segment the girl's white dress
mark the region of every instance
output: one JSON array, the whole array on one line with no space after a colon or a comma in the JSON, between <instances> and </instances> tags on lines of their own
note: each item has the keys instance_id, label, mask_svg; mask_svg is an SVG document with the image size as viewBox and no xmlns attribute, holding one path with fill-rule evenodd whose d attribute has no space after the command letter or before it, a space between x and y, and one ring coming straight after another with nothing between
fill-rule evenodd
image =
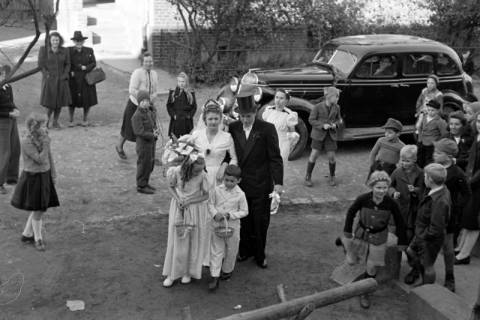
<instances>
[{"instance_id":1,"label":"girl's white dress","mask_svg":"<svg viewBox=\"0 0 480 320\"><path fill-rule=\"evenodd\" d=\"M275 127L278 135L280 151L285 166L286 165L291 149L291 141L288 137L288 132L294 131L295 126L298 124L298 114L290 109L285 107L282 111L277 110L274 106L268 106L263 113L262 116L265 121L272 123Z\"/></svg>"},{"instance_id":2,"label":"girl's white dress","mask_svg":"<svg viewBox=\"0 0 480 320\"><path fill-rule=\"evenodd\" d=\"M195 204L189 206L182 211L178 208L176 199L172 198L169 211L168 234L167 247L163 269L163 275L168 277L172 280L188 275L196 279L201 279L202 265L208 247L207 242L210 236L209 228L210 218L208 208L208 200ZM209 191L209 185L206 172L196 176L182 186L182 182L180 174L180 166L170 168L167 173L167 178L170 186L175 186L178 194L181 198L186 197L193 197ZM195 226L183 236L177 229L175 225L182 222Z\"/></svg>"},{"instance_id":3,"label":"girl's white dress","mask_svg":"<svg viewBox=\"0 0 480 320\"><path fill-rule=\"evenodd\" d=\"M207 177L209 185L209 191L213 192L217 182L216 177L218 171L225 158L227 150L231 159L229 163L232 164L238 164L233 139L229 133L224 131L219 130L218 132L211 142L208 141L206 128L203 129L195 130L192 134L191 140L199 150L204 154L206 165ZM208 266L210 259L210 236L209 236L204 249L205 252L204 265Z\"/></svg>"}]
</instances>

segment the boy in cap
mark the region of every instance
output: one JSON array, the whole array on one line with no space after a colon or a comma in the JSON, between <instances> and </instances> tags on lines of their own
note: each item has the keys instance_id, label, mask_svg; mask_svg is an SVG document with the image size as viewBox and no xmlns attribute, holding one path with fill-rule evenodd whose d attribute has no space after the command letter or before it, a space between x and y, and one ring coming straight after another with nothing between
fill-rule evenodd
<instances>
[{"instance_id":1,"label":"boy in cap","mask_svg":"<svg viewBox=\"0 0 480 320\"><path fill-rule=\"evenodd\" d=\"M440 117L439 113L441 105L435 100L429 100L426 105L426 114L423 118L422 122L420 123L418 137L418 163L421 168L433 161L433 143L446 135L447 135L447 123Z\"/></svg>"},{"instance_id":2,"label":"boy in cap","mask_svg":"<svg viewBox=\"0 0 480 320\"><path fill-rule=\"evenodd\" d=\"M375 144L370 153L369 159L370 163L370 169L369 176L374 170L386 171L390 176L395 169L400 157L400 151L405 144L398 138L403 128L402 123L394 118L389 118L383 127L385 131L385 136L378 139Z\"/></svg>"},{"instance_id":3,"label":"boy in cap","mask_svg":"<svg viewBox=\"0 0 480 320\"><path fill-rule=\"evenodd\" d=\"M335 153L337 149L337 130L342 123L342 120L338 103L339 97L341 91L334 87L326 87L324 90L325 96L325 100L316 105L310 112L309 121L312 127L311 132L312 143L311 144L312 150L307 165L305 181L305 185L309 187L313 186L311 179L312 174L316 161L319 156L322 149L325 149L329 162L329 182L331 186L336 186L335 175L336 166Z\"/></svg>"},{"instance_id":4,"label":"boy in cap","mask_svg":"<svg viewBox=\"0 0 480 320\"><path fill-rule=\"evenodd\" d=\"M405 145L400 151L400 157L399 166L395 169L391 175L391 184L389 190L389 194L398 204L407 229L407 236L409 242L413 237L418 206L425 187L423 170L416 164L417 156L417 145Z\"/></svg>"},{"instance_id":5,"label":"boy in cap","mask_svg":"<svg viewBox=\"0 0 480 320\"><path fill-rule=\"evenodd\" d=\"M136 137L136 151L138 156L137 163L137 189L138 193L153 194L156 189L149 184L149 179L154 167L155 153L155 146L157 138L156 110L150 102L150 96L148 92L140 90L137 94L138 107L132 117L132 125L133 131Z\"/></svg>"},{"instance_id":6,"label":"boy in cap","mask_svg":"<svg viewBox=\"0 0 480 320\"><path fill-rule=\"evenodd\" d=\"M446 169L442 165L435 163L427 165L424 169L425 185L429 191L424 197L420 203L417 214L415 225L415 233L414 237L406 251L408 262L412 268L403 281L407 284L413 284L421 274L423 284L430 284L435 282L435 273L434 264L440 250L444 245L446 234L446 229L449 219L451 203L450 197L450 193L444 184L446 179L447 173Z\"/></svg>"},{"instance_id":7,"label":"boy in cap","mask_svg":"<svg viewBox=\"0 0 480 320\"><path fill-rule=\"evenodd\" d=\"M451 202L450 218L447 225L445 241L443 247L443 251L445 266L445 287L453 292L455 291L454 268L455 257L454 248L454 233L458 225L460 216L463 210L464 205L471 194L471 191L464 171L455 164L453 160L456 156L458 152L458 147L455 141L445 138L434 143L434 151L433 156L434 162L440 164L446 168L447 174L445 184L450 192Z\"/></svg>"}]
</instances>

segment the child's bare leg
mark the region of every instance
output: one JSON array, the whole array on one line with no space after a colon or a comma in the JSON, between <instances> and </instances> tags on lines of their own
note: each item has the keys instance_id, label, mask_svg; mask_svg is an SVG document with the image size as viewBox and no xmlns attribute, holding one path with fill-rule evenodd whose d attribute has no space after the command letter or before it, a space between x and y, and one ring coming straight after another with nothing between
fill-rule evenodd
<instances>
[{"instance_id":1,"label":"child's bare leg","mask_svg":"<svg viewBox=\"0 0 480 320\"><path fill-rule=\"evenodd\" d=\"M42 227L42 217L44 213L44 211L34 211L33 214L32 222L32 226L35 242L35 247L40 251L45 251L45 245L44 245L41 231Z\"/></svg>"}]
</instances>

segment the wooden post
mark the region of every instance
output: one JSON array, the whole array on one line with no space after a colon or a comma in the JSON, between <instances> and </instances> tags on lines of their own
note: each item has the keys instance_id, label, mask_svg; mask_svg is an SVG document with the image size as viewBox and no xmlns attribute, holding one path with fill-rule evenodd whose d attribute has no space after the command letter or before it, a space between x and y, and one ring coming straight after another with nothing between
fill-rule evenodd
<instances>
[{"instance_id":1,"label":"wooden post","mask_svg":"<svg viewBox=\"0 0 480 320\"><path fill-rule=\"evenodd\" d=\"M295 320L303 320L307 318L315 309L315 305L311 303L310 303L305 306L304 306L297 316L293 319Z\"/></svg>"},{"instance_id":2,"label":"wooden post","mask_svg":"<svg viewBox=\"0 0 480 320\"><path fill-rule=\"evenodd\" d=\"M311 304L316 308L318 308L351 298L360 295L375 291L378 285L375 279L371 278L359 281L311 295L302 297L266 307L242 313L231 315L218 320L275 320L280 318L296 316L306 305Z\"/></svg>"}]
</instances>

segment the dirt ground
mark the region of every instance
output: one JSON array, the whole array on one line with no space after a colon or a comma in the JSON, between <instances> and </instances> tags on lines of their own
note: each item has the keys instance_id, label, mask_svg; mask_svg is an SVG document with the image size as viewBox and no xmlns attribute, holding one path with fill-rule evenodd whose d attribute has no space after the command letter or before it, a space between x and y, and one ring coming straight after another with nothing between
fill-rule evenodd
<instances>
[{"instance_id":1,"label":"dirt ground","mask_svg":"<svg viewBox=\"0 0 480 320\"><path fill-rule=\"evenodd\" d=\"M96 126L87 128L78 127L52 131L53 150L58 172L57 187L62 206L48 211L45 220L45 236L47 251L39 254L32 246L22 244L19 239L27 213L12 208L9 204L12 187L9 195L0 197L0 279L3 284L0 288L0 319L179 319L181 307L190 306L194 319L212 319L273 304L278 301L275 290L277 284L284 283L288 299L328 289L337 286L329 278L332 271L343 259L341 252L333 246L333 240L340 233L347 202L343 201L319 206L292 205L283 207L278 215L272 217L267 249L269 268L261 271L252 261L238 264L233 279L222 285L216 294L207 294L207 276L187 286L178 284L168 290L161 286L161 273L166 243L168 197L165 191L162 170L156 170L151 180L160 189L155 196L140 195L135 190L135 163L134 146L129 143L126 148L129 160L120 161L114 152L113 145L118 137L119 125L127 95L128 76L107 70L108 80L97 87L101 105L92 110L91 118ZM360 308L357 300L353 299L317 310L309 319L407 319L407 298L401 290L388 286L382 286L374 295L372 308L367 312ZM40 78L38 74L14 84L15 100L22 110L20 124L31 110L43 111L38 105ZM87 306L84 311L70 312L65 305L67 300L83 300ZM214 92L215 88L198 89L199 101L203 101ZM65 124L68 115L65 109L61 118ZM163 111L162 122L166 129L167 117ZM364 159L368 148L358 151ZM158 101L159 107L165 104L165 96ZM239 311L232 308L237 305L243 305Z\"/></svg>"}]
</instances>

